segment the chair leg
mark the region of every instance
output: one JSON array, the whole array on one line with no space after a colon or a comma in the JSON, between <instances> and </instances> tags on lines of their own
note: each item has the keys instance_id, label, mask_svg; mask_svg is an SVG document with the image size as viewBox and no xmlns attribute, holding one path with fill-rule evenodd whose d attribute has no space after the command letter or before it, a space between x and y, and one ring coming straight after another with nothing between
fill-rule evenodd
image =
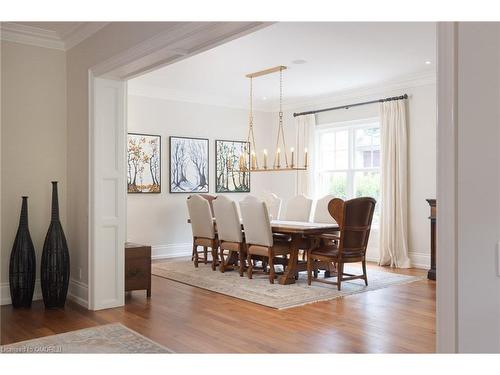
<instances>
[{"instance_id":1,"label":"chair leg","mask_svg":"<svg viewBox=\"0 0 500 375\"><path fill-rule=\"evenodd\" d=\"M343 273L344 267L344 263L340 262L338 262L337 265L337 283L338 289L340 292L341 288L341 285Z\"/></svg>"},{"instance_id":2,"label":"chair leg","mask_svg":"<svg viewBox=\"0 0 500 375\"><path fill-rule=\"evenodd\" d=\"M274 262L274 253L271 249L269 255L269 280L271 284L274 284L275 273Z\"/></svg>"},{"instance_id":3,"label":"chair leg","mask_svg":"<svg viewBox=\"0 0 500 375\"><path fill-rule=\"evenodd\" d=\"M219 269L220 267L220 272L224 273L225 271L225 266L224 255L224 251L221 247L220 250L220 264Z\"/></svg>"},{"instance_id":4,"label":"chair leg","mask_svg":"<svg viewBox=\"0 0 500 375\"><path fill-rule=\"evenodd\" d=\"M212 263L211 267L214 272L215 272L218 261L218 246L214 244L212 244Z\"/></svg>"},{"instance_id":5,"label":"chair leg","mask_svg":"<svg viewBox=\"0 0 500 375\"><path fill-rule=\"evenodd\" d=\"M252 279L253 273L253 264L250 253L248 251L247 256L247 261L248 265L247 274L249 279Z\"/></svg>"},{"instance_id":6,"label":"chair leg","mask_svg":"<svg viewBox=\"0 0 500 375\"><path fill-rule=\"evenodd\" d=\"M239 264L239 273L240 277L243 277L244 269L244 263L245 261L242 249L240 247L240 251L238 252Z\"/></svg>"},{"instance_id":7,"label":"chair leg","mask_svg":"<svg viewBox=\"0 0 500 375\"><path fill-rule=\"evenodd\" d=\"M204 264L207 264L207 253L208 255L207 247L204 246L203 248L204 254Z\"/></svg>"},{"instance_id":8,"label":"chair leg","mask_svg":"<svg viewBox=\"0 0 500 375\"><path fill-rule=\"evenodd\" d=\"M307 259L307 281L308 285L311 285L312 281L312 260L310 254L308 254Z\"/></svg>"},{"instance_id":9,"label":"chair leg","mask_svg":"<svg viewBox=\"0 0 500 375\"><path fill-rule=\"evenodd\" d=\"M363 274L364 276L365 285L368 286L367 274L366 269L366 260L363 260L362 263Z\"/></svg>"},{"instance_id":10,"label":"chair leg","mask_svg":"<svg viewBox=\"0 0 500 375\"><path fill-rule=\"evenodd\" d=\"M198 252L197 249L198 246L194 244L193 243L193 248L194 264L195 268L198 268L199 258Z\"/></svg>"}]
</instances>

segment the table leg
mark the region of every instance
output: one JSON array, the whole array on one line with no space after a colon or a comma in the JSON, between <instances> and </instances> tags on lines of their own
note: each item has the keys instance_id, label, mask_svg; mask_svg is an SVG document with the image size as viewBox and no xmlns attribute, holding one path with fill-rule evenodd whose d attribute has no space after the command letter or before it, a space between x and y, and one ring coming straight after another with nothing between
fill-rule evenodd
<instances>
[{"instance_id":1,"label":"table leg","mask_svg":"<svg viewBox=\"0 0 500 375\"><path fill-rule=\"evenodd\" d=\"M284 273L279 280L279 284L283 285L292 284L296 282L295 277L298 271L298 257L299 249L298 244L299 246L300 236L292 235L291 248L292 251L289 259L288 264Z\"/></svg>"}]
</instances>

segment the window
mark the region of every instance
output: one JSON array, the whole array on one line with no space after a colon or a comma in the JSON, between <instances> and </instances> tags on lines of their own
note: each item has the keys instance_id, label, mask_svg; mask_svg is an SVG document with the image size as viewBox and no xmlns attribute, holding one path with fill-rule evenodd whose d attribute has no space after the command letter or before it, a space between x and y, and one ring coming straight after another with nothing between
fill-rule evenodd
<instances>
[{"instance_id":1,"label":"window","mask_svg":"<svg viewBox=\"0 0 500 375\"><path fill-rule=\"evenodd\" d=\"M315 132L316 154L315 172L316 197L320 197L330 194L345 200L363 196L369 196L375 198L379 203L380 195L380 126L377 118L353 122L319 126ZM373 220L374 226L379 224L379 205L377 203Z\"/></svg>"}]
</instances>

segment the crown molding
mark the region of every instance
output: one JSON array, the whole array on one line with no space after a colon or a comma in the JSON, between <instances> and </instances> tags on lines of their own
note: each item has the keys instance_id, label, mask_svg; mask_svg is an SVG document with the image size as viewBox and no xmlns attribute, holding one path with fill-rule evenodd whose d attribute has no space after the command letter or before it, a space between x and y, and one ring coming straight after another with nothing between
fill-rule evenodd
<instances>
[{"instance_id":1,"label":"crown molding","mask_svg":"<svg viewBox=\"0 0 500 375\"><path fill-rule=\"evenodd\" d=\"M382 82L376 85L369 85L342 91L323 95L297 99L285 99L283 106L284 111L290 111L313 110L326 106L341 105L346 102L350 102L354 100L361 100L379 95L391 95L389 93L397 92L410 89L416 87L434 84L436 83L436 76L435 72L424 72L396 80ZM244 109L248 110L247 99L244 100L244 105L241 100L214 94L193 93L156 86L140 84L136 85L129 83L129 94L132 95L166 100L201 104L238 109ZM254 110L265 112L278 112L279 109L277 100L270 100L264 103L254 101Z\"/></svg>"},{"instance_id":2,"label":"crown molding","mask_svg":"<svg viewBox=\"0 0 500 375\"><path fill-rule=\"evenodd\" d=\"M65 51L69 50L108 24L107 22L76 22L72 28L63 34L60 34L54 31L36 27L29 26L13 22L1 22L0 29L1 40L17 43Z\"/></svg>"},{"instance_id":3,"label":"crown molding","mask_svg":"<svg viewBox=\"0 0 500 375\"><path fill-rule=\"evenodd\" d=\"M360 100L369 99L377 95L392 95L390 93L421 86L436 84L436 73L432 71L426 71L404 77L400 77L399 79L382 82L375 85L368 85L323 95L286 101L283 105L284 111L291 111L312 110L320 108L326 105L341 105L346 102L354 100ZM278 106L273 104L273 111L278 111Z\"/></svg>"}]
</instances>

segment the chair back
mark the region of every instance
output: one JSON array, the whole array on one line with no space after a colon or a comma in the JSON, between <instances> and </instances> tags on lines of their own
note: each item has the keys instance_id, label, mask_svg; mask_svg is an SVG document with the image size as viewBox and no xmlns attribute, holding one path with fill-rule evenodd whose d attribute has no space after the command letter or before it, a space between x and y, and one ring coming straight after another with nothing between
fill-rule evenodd
<instances>
[{"instance_id":1,"label":"chair back","mask_svg":"<svg viewBox=\"0 0 500 375\"><path fill-rule=\"evenodd\" d=\"M272 217L272 219L276 220L280 218L281 209L282 205L282 199L277 196L276 194L270 192L266 192L262 194L262 198L266 205L270 216Z\"/></svg>"},{"instance_id":2,"label":"chair back","mask_svg":"<svg viewBox=\"0 0 500 375\"><path fill-rule=\"evenodd\" d=\"M344 259L355 258L361 258L365 256L371 227L372 220L376 203L375 199L368 197L362 197L343 202L341 199L333 199L329 204L329 210L331 214L338 223L340 230L339 257Z\"/></svg>"},{"instance_id":3,"label":"chair back","mask_svg":"<svg viewBox=\"0 0 500 375\"><path fill-rule=\"evenodd\" d=\"M247 244L264 246L269 247L273 246L273 238L269 215L266 204L255 196L248 195L244 200L240 201L240 207L245 235L245 240Z\"/></svg>"},{"instance_id":4,"label":"chair back","mask_svg":"<svg viewBox=\"0 0 500 375\"><path fill-rule=\"evenodd\" d=\"M331 215L328 209L328 205L331 200L335 198L333 195L327 195L317 200L316 205L314 212L313 218L313 222L318 223L327 223L325 224L335 223L334 219Z\"/></svg>"},{"instance_id":5,"label":"chair back","mask_svg":"<svg viewBox=\"0 0 500 375\"><path fill-rule=\"evenodd\" d=\"M215 238L215 232L213 218L212 213L210 209L210 205L208 200L199 195L192 195L187 198L187 203L189 215L191 221L191 225L193 237L199 237L213 239Z\"/></svg>"},{"instance_id":6,"label":"chair back","mask_svg":"<svg viewBox=\"0 0 500 375\"><path fill-rule=\"evenodd\" d=\"M216 221L218 237L220 241L236 242L240 243L243 241L242 236L242 230L236 202L224 196L219 195L216 199L213 200L213 207Z\"/></svg>"},{"instance_id":7,"label":"chair back","mask_svg":"<svg viewBox=\"0 0 500 375\"><path fill-rule=\"evenodd\" d=\"M294 221L307 222L310 220L310 216L312 204L312 199L307 198L303 195L299 195L292 198L287 202L286 211L284 216L284 220L290 221Z\"/></svg>"},{"instance_id":8,"label":"chair back","mask_svg":"<svg viewBox=\"0 0 500 375\"><path fill-rule=\"evenodd\" d=\"M213 195L209 194L199 194L199 196L200 196L208 201L209 203L212 215L212 217L216 216L214 214L213 202L217 197Z\"/></svg>"}]
</instances>

